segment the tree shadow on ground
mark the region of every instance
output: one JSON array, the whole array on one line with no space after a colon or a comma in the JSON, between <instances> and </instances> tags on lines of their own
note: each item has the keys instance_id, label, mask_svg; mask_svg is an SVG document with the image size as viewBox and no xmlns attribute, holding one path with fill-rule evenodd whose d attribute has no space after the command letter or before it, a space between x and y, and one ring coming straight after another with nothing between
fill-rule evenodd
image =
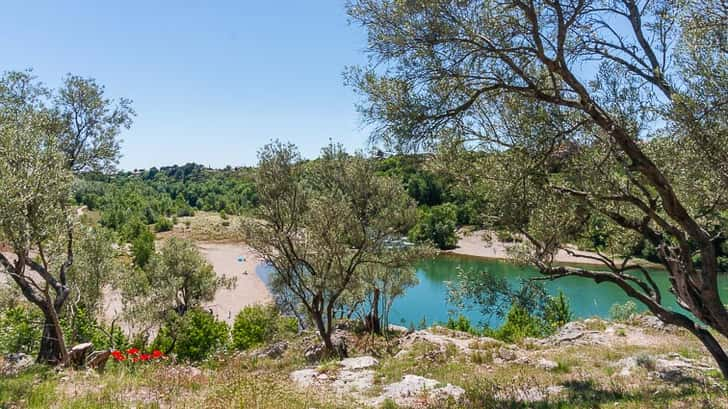
<instances>
[{"instance_id":1,"label":"tree shadow on ground","mask_svg":"<svg viewBox=\"0 0 728 409\"><path fill-rule=\"evenodd\" d=\"M470 399L472 408L513 409L568 409L601 407L606 404L629 403L637 407L656 408L663 408L671 402L686 400L697 404L702 408L718 408L728 400L728 395L725 391L708 388L704 383L692 378L683 378L678 381L670 382L671 388L657 390L650 388L628 391L622 390L614 384L611 388L605 388L590 380L574 380L565 382L561 385L565 389L556 397L546 398L542 401L526 401L512 397L516 395L506 393L502 389L496 392L483 390L480 394L471 394ZM543 397L549 396L546 388L532 387L540 392ZM510 396L505 399L503 395Z\"/></svg>"}]
</instances>

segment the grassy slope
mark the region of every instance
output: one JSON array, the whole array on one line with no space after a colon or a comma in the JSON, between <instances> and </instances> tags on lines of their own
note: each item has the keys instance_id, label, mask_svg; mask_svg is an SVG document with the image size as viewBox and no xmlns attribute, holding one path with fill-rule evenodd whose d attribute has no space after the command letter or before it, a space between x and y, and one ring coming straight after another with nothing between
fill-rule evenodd
<instances>
[{"instance_id":1,"label":"grassy slope","mask_svg":"<svg viewBox=\"0 0 728 409\"><path fill-rule=\"evenodd\" d=\"M544 357L555 361L560 365L556 370L548 371L528 365L494 363L492 357L498 345L483 345L482 353L466 356L453 347L439 352L430 344L416 344L405 357L393 358L396 342L362 337L352 347L354 354L375 353L381 356L373 393L387 383L397 381L405 374L416 374L461 386L466 389L470 404L465 408L612 408L728 408L728 396L717 372L708 373L705 378L673 383L649 378L647 368L638 368L630 378L615 377L615 369L610 364L624 357L675 352L692 359L707 357L702 348L691 336L680 332L667 335L656 331L649 335L661 340L658 344L647 346L622 345L608 348L590 345L538 350ZM224 354L201 365L201 371L169 362L134 366L111 363L105 373L66 371L60 373L42 368L35 368L19 376L0 380L0 407L5 408L186 408L242 408L299 409L355 408L362 406L322 390L299 390L289 382L289 372L307 366L302 358L303 337L291 340L291 347L280 360L253 359L241 354ZM559 399L551 402L526 405L501 396L513 391L535 388L542 391L553 384L567 387ZM335 364L330 362L319 365L320 371L331 371Z\"/></svg>"}]
</instances>

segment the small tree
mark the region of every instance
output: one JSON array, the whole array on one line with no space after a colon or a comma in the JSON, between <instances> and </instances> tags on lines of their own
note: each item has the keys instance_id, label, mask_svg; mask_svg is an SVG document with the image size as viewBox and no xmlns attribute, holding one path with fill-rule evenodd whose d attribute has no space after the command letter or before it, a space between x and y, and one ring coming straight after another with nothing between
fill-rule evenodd
<instances>
[{"instance_id":1,"label":"small tree","mask_svg":"<svg viewBox=\"0 0 728 409\"><path fill-rule=\"evenodd\" d=\"M376 174L372 164L360 156L349 156L338 146L333 145L324 149L320 158L310 163L303 163L294 146L274 142L260 150L257 186L260 206L255 218L243 221L242 232L245 240L269 263L275 268L273 283L294 295L311 317L328 352L334 352L332 338L334 314L337 303L347 290L355 286L364 266L382 263L397 249L387 245L391 239L400 237L411 226L414 216L414 205L399 182Z\"/></svg>"},{"instance_id":2,"label":"small tree","mask_svg":"<svg viewBox=\"0 0 728 409\"><path fill-rule=\"evenodd\" d=\"M79 342L77 321L77 317L81 315L81 321L88 320L93 324L103 304L105 287L115 282L120 265L116 260L117 251L113 247L114 239L112 233L102 227L92 227L80 226L74 234L77 238L74 242L74 263L68 271L69 300L66 304L64 317L71 329L72 334L66 334L69 342Z\"/></svg>"},{"instance_id":3,"label":"small tree","mask_svg":"<svg viewBox=\"0 0 728 409\"><path fill-rule=\"evenodd\" d=\"M211 266L192 241L171 237L162 247L159 253L152 256L143 274L146 290L142 298L145 304L156 313L164 315L169 312L174 312L178 315L184 315L189 309L201 307L203 303L212 301L218 289L225 288L231 288L234 284L234 280L224 277L218 277Z\"/></svg>"}]
</instances>

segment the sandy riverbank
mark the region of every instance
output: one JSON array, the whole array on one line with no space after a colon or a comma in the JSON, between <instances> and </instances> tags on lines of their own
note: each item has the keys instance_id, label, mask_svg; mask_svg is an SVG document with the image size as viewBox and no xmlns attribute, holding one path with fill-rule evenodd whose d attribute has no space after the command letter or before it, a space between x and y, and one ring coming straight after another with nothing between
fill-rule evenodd
<instances>
[{"instance_id":1,"label":"sandy riverbank","mask_svg":"<svg viewBox=\"0 0 728 409\"><path fill-rule=\"evenodd\" d=\"M251 248L242 243L198 243L201 252L208 260L218 275L224 275L228 277L236 277L237 281L235 288L219 290L216 294L215 299L204 308L210 308L217 317L231 324L238 312L246 306L271 302L272 298L269 291L263 282L256 274L256 266L261 262ZM238 257L244 257L243 263L238 261Z\"/></svg>"},{"instance_id":2,"label":"sandy riverbank","mask_svg":"<svg viewBox=\"0 0 728 409\"><path fill-rule=\"evenodd\" d=\"M212 266L218 276L236 277L236 284L233 288L218 290L213 301L203 305L203 309L210 309L217 318L232 324L238 312L246 306L271 302L272 298L269 291L263 282L256 274L256 266L261 262L251 248L242 243L223 243L197 242L197 247ZM121 315L123 308L121 297L117 291L107 289L104 294L105 304L103 315L108 323ZM132 330L127 323L119 323L126 332ZM238 261L239 256L244 258L243 262Z\"/></svg>"},{"instance_id":3,"label":"sandy riverbank","mask_svg":"<svg viewBox=\"0 0 728 409\"><path fill-rule=\"evenodd\" d=\"M491 240L486 239L487 232L483 230L476 230L471 232L463 232L459 233L459 239L457 247L451 250L445 251L446 254L452 254L479 258L508 260L513 258L508 252L509 248L514 246L517 243L507 243L500 241L495 237ZM563 250L559 250L554 259L555 263L570 264L599 265L604 265L596 260L578 256L597 256L597 254L586 251L573 250L574 254L570 254Z\"/></svg>"}]
</instances>

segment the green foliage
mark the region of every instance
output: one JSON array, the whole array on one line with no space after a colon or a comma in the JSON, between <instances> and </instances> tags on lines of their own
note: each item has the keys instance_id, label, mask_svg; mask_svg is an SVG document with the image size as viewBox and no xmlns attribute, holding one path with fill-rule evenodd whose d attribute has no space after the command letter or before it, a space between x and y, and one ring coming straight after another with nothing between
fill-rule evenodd
<instances>
[{"instance_id":1,"label":"green foliage","mask_svg":"<svg viewBox=\"0 0 728 409\"><path fill-rule=\"evenodd\" d=\"M457 244L457 237L456 233L457 225L457 208L454 204L446 203L446 204L435 206L431 208L422 208L418 213L418 221L409 234L411 239L418 242L431 242L440 249L453 249Z\"/></svg>"},{"instance_id":2,"label":"green foliage","mask_svg":"<svg viewBox=\"0 0 728 409\"><path fill-rule=\"evenodd\" d=\"M294 318L281 316L278 311L274 306L253 305L245 307L236 317L231 333L232 335L232 343L235 348L241 350L245 350L273 340L278 336L289 335L298 331L298 323Z\"/></svg>"},{"instance_id":3,"label":"green foliage","mask_svg":"<svg viewBox=\"0 0 728 409\"><path fill-rule=\"evenodd\" d=\"M28 354L34 354L39 346L43 324L43 317L38 309L23 305L20 305L0 311L0 354L22 352Z\"/></svg>"},{"instance_id":4,"label":"green foliage","mask_svg":"<svg viewBox=\"0 0 728 409\"><path fill-rule=\"evenodd\" d=\"M165 228L169 226L166 220L175 216L182 217L194 215L196 210L223 212L227 215L239 213L257 207L257 195L255 186L252 180L252 170L247 168L235 169L212 170L196 164L188 164L183 166L175 166L115 174L113 177L96 174L86 174L76 187L75 198L78 203L101 211L101 224L114 230L121 232L129 230L128 225L137 223L137 219L147 225ZM122 238L131 241L136 236L122 233Z\"/></svg>"},{"instance_id":5,"label":"green foliage","mask_svg":"<svg viewBox=\"0 0 728 409\"><path fill-rule=\"evenodd\" d=\"M446 328L458 331L466 332L471 334L478 335L479 331L473 326L468 318L463 315L459 315L457 319L454 319L450 316L446 324Z\"/></svg>"},{"instance_id":6,"label":"green foliage","mask_svg":"<svg viewBox=\"0 0 728 409\"><path fill-rule=\"evenodd\" d=\"M134 237L131 242L132 245L131 250L134 264L141 268L145 268L154 253L154 249L155 245L154 240L154 234L145 227L147 226L141 225L141 229L138 236Z\"/></svg>"},{"instance_id":7,"label":"green foliage","mask_svg":"<svg viewBox=\"0 0 728 409\"><path fill-rule=\"evenodd\" d=\"M187 312L184 316L174 319L172 323L162 328L152 345L154 349L159 349L168 353L173 351L179 359L194 361L200 361L210 356L214 352L227 344L229 336L229 330L227 324L223 321L216 320L210 313L199 309L194 309Z\"/></svg>"},{"instance_id":8,"label":"green foliage","mask_svg":"<svg viewBox=\"0 0 728 409\"><path fill-rule=\"evenodd\" d=\"M622 304L616 303L610 308L609 313L612 320L619 321L628 321L636 316L638 312L636 303L630 300L629 300Z\"/></svg>"},{"instance_id":9,"label":"green foliage","mask_svg":"<svg viewBox=\"0 0 728 409\"><path fill-rule=\"evenodd\" d=\"M95 315L82 308L78 308L72 316L66 316L60 321L66 336L66 343L72 345L87 342L93 343L94 349L99 350L115 348L116 349L124 349L129 343L128 339L120 327L116 326L112 329L104 324L97 321Z\"/></svg>"},{"instance_id":10,"label":"green foliage","mask_svg":"<svg viewBox=\"0 0 728 409\"><path fill-rule=\"evenodd\" d=\"M162 232L171 231L174 225L172 221L169 218L165 217L160 217L155 224L155 231L160 232Z\"/></svg>"},{"instance_id":11,"label":"green foliage","mask_svg":"<svg viewBox=\"0 0 728 409\"><path fill-rule=\"evenodd\" d=\"M541 337L548 333L548 327L545 322L536 316L529 313L527 309L515 303L509 311L506 317L506 320L502 326L496 330L491 330L486 334L502 341L513 343L518 342L527 337Z\"/></svg>"},{"instance_id":12,"label":"green foliage","mask_svg":"<svg viewBox=\"0 0 728 409\"><path fill-rule=\"evenodd\" d=\"M563 291L559 291L558 295L549 297L544 306L543 318L549 326L555 330L559 328L572 320L573 317L568 300L564 295Z\"/></svg>"}]
</instances>

